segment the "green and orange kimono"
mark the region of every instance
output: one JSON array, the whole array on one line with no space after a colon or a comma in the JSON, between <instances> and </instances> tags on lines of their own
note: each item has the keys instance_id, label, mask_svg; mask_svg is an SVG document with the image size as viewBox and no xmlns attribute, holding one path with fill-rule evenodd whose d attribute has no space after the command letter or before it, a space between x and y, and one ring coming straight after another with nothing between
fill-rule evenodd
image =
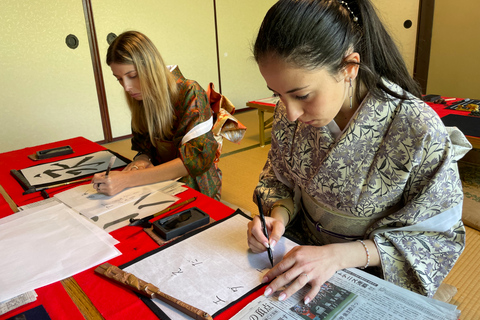
<instances>
[{"instance_id":1,"label":"green and orange kimono","mask_svg":"<svg viewBox=\"0 0 480 320\"><path fill-rule=\"evenodd\" d=\"M176 79L179 95L178 102L174 105L175 111L175 120L173 126L173 137L169 140L156 141L157 147L153 146L148 135L133 132L132 149L148 155L154 165L158 165L172 160L176 158L181 158L190 175L179 179L188 186L199 191L204 194L219 200L221 193L221 183L222 175L220 169L213 163L218 146L211 130L213 123L213 114L207 99L206 93L196 81L185 79L176 66L172 71Z\"/></svg>"}]
</instances>

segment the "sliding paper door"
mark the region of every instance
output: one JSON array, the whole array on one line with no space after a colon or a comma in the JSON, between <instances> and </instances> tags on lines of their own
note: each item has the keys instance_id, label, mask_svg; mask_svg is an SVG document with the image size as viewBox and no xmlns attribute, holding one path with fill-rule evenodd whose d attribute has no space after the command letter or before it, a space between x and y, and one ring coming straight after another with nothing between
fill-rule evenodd
<instances>
[{"instance_id":1,"label":"sliding paper door","mask_svg":"<svg viewBox=\"0 0 480 320\"><path fill-rule=\"evenodd\" d=\"M94 141L103 140L103 134L84 18L82 2L77 0L51 1L47 0L31 1L2 0L0 14L2 30L0 34L0 142L0 152L4 152L79 136L82 136ZM69 48L66 43L66 37L71 34L70 43L79 45L74 49Z\"/></svg>"}]
</instances>

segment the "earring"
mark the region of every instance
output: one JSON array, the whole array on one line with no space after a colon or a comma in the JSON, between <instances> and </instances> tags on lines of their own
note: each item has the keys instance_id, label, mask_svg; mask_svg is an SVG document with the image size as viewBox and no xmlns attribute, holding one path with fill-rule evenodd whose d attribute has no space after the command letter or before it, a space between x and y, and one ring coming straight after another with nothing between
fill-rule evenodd
<instances>
[{"instance_id":1,"label":"earring","mask_svg":"<svg viewBox=\"0 0 480 320\"><path fill-rule=\"evenodd\" d=\"M348 89L348 93L350 101L350 109L352 109L353 101L353 89L352 80L350 77L350 84Z\"/></svg>"}]
</instances>

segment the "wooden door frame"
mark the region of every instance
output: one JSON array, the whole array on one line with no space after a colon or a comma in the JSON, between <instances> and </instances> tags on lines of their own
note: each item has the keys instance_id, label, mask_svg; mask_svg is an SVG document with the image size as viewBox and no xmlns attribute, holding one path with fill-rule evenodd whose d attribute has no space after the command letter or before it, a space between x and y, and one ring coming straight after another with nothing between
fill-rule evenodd
<instances>
[{"instance_id":1,"label":"wooden door frame","mask_svg":"<svg viewBox=\"0 0 480 320\"><path fill-rule=\"evenodd\" d=\"M113 138L110 120L106 95L101 61L98 46L91 0L82 0L86 25L93 68L99 106L104 136L104 141L100 141L97 143L104 143L113 141Z\"/></svg>"},{"instance_id":2,"label":"wooden door frame","mask_svg":"<svg viewBox=\"0 0 480 320\"><path fill-rule=\"evenodd\" d=\"M435 0L420 0L419 3L418 26L417 31L417 37L414 64L414 72L413 77L420 84L423 94L426 93L428 78L430 56L433 24Z\"/></svg>"}]
</instances>

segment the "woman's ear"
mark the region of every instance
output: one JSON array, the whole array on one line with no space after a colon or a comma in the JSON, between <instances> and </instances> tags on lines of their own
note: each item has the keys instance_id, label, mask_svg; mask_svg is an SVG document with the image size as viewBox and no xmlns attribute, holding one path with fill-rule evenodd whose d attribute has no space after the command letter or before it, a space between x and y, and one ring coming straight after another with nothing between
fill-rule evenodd
<instances>
[{"instance_id":1,"label":"woman's ear","mask_svg":"<svg viewBox=\"0 0 480 320\"><path fill-rule=\"evenodd\" d=\"M346 56L344 59L346 66L345 65L344 71L345 79L349 81L350 79L354 80L357 77L359 69L360 57L359 53L355 52L353 52Z\"/></svg>"}]
</instances>

